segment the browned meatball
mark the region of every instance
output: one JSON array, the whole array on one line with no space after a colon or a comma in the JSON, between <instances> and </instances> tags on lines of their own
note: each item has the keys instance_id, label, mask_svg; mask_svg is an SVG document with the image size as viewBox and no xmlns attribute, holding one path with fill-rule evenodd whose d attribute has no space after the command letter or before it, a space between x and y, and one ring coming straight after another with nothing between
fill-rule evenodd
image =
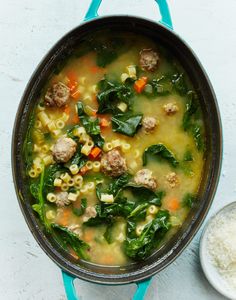
<instances>
[{"instance_id":1,"label":"browned meatball","mask_svg":"<svg viewBox=\"0 0 236 300\"><path fill-rule=\"evenodd\" d=\"M68 198L68 192L60 192L56 194L56 200L55 202L58 207L65 207L63 206L68 205L70 204L70 200Z\"/></svg>"},{"instance_id":2,"label":"browned meatball","mask_svg":"<svg viewBox=\"0 0 236 300\"><path fill-rule=\"evenodd\" d=\"M112 149L112 150L103 155L101 161L101 169L106 175L114 177L117 177L121 175L126 172L127 169L126 162L125 158L123 158L118 149Z\"/></svg>"},{"instance_id":3,"label":"browned meatball","mask_svg":"<svg viewBox=\"0 0 236 300\"><path fill-rule=\"evenodd\" d=\"M143 70L151 72L155 71L157 69L159 61L160 60L159 57L158 53L151 49L151 48L149 49L143 49L140 53L140 65Z\"/></svg>"},{"instance_id":4,"label":"browned meatball","mask_svg":"<svg viewBox=\"0 0 236 300\"><path fill-rule=\"evenodd\" d=\"M175 104L177 103L167 103L167 104L163 106L164 112L165 110L166 115L170 116L176 114L174 113L178 112L179 109L177 105Z\"/></svg>"},{"instance_id":5,"label":"browned meatball","mask_svg":"<svg viewBox=\"0 0 236 300\"><path fill-rule=\"evenodd\" d=\"M58 139L54 145L52 151L52 153L54 160L60 163L64 163L68 161L69 161L76 151L77 144L76 143L73 139L65 137L62 137Z\"/></svg>"},{"instance_id":6,"label":"browned meatball","mask_svg":"<svg viewBox=\"0 0 236 300\"><path fill-rule=\"evenodd\" d=\"M144 129L145 133L147 133L147 134L152 132L152 130L153 132L156 126L157 126L157 122L155 118L153 117L144 117L142 120L142 125Z\"/></svg>"},{"instance_id":7,"label":"browned meatball","mask_svg":"<svg viewBox=\"0 0 236 300\"><path fill-rule=\"evenodd\" d=\"M54 106L61 107L65 105L68 100L70 95L70 91L68 87L64 84L62 82L58 82L58 83L53 84L53 86L48 89L45 95L45 105L53 107Z\"/></svg>"},{"instance_id":8,"label":"browned meatball","mask_svg":"<svg viewBox=\"0 0 236 300\"><path fill-rule=\"evenodd\" d=\"M155 177L153 176L152 175L152 171L148 169L140 169L136 174L134 178L134 182L138 185L141 185L146 187L152 190L155 190L157 187L157 181Z\"/></svg>"}]
</instances>

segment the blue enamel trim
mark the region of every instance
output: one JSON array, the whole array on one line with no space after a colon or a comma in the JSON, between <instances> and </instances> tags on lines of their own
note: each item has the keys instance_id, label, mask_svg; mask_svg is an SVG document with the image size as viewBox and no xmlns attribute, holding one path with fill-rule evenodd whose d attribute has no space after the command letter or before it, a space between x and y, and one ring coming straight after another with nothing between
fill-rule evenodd
<instances>
[{"instance_id":1,"label":"blue enamel trim","mask_svg":"<svg viewBox=\"0 0 236 300\"><path fill-rule=\"evenodd\" d=\"M79 298L76 294L76 289L75 291L74 283L75 277L74 277L63 271L62 270L62 274L64 285L67 298L67 300L79 300ZM147 290L151 282L151 279L153 278L150 278L146 280L138 283L136 283L137 287L137 289L134 295L132 300L144 300Z\"/></svg>"},{"instance_id":2,"label":"blue enamel trim","mask_svg":"<svg viewBox=\"0 0 236 300\"><path fill-rule=\"evenodd\" d=\"M173 29L173 27L169 9L168 5L166 0L156 0L154 1L158 4L161 16L161 18L160 23L165 26L169 28L169 29ZM103 0L92 0L84 20L86 21L90 20L99 16L98 14L98 10L102 1Z\"/></svg>"},{"instance_id":3,"label":"blue enamel trim","mask_svg":"<svg viewBox=\"0 0 236 300\"><path fill-rule=\"evenodd\" d=\"M79 298L76 294L76 292L73 281L74 281L75 277L73 277L67 273L63 271L62 272L63 281L64 285L66 294L68 300L79 300Z\"/></svg>"}]
</instances>

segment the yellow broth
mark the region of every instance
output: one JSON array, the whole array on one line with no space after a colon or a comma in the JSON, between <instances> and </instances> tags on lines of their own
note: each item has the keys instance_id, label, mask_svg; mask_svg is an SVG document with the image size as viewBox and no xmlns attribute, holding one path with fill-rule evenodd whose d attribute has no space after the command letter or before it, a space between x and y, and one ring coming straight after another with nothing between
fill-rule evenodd
<instances>
[{"instance_id":1,"label":"yellow broth","mask_svg":"<svg viewBox=\"0 0 236 300\"><path fill-rule=\"evenodd\" d=\"M151 170L158 183L157 190L164 190L165 194L162 199L162 205L157 210L168 210L171 217L172 227L162 242L166 242L166 239L170 239L183 223L189 211L189 207L183 204L183 200L186 194L197 195L204 165L204 152L197 149L194 138L190 132L183 130L182 122L186 107L187 96L174 92L164 95L160 95L150 98L143 93L134 92L133 101L133 113L141 113L145 116L154 117L158 123L157 127L152 133L148 134L141 128L131 137L112 131L111 123L107 128L102 128L101 134L106 143L116 140L130 145L130 149L126 151L121 151L127 163L128 173L134 176L138 171L144 168ZM31 131L31 140L33 148L32 157L33 163L27 165L27 171L32 182L38 182L43 171L42 170L55 163L52 154L52 148L58 138L66 134L71 127L80 124L75 104L80 100L88 109L89 113L93 115L98 109L97 93L99 93L98 82L103 79L105 75L110 79L120 82L120 75L126 71L127 66L132 65L139 66L139 54L142 49L152 48L159 49L159 45L146 38L129 34L124 38L133 40L127 50L105 67L98 67L96 63L96 51L90 51L79 57L71 56L62 70L57 74L52 74L41 96L33 114L34 122ZM106 224L89 227L83 225L85 215L77 216L72 209L81 208L81 199L87 198L87 206L94 207L99 202L94 189L84 191L82 186L77 189L80 193L76 200L65 206L59 207L44 198L44 219L49 224L58 224L70 230L91 247L87 251L89 261L96 264L107 265L126 265L132 261L125 253L123 247L127 229L126 218L122 217L116 217L116 221L112 229L112 242L108 243L104 236L107 226ZM77 91L76 96L70 98L66 105L60 108L44 106L43 99L46 90L54 83L61 82L71 87L71 78L77 83L73 93ZM187 76L179 64L170 54L166 55L164 49L160 47L160 62L156 72L147 72L141 71L137 79L142 76L147 76L149 81L164 74L173 72L176 66L183 72L189 88L192 88ZM148 157L148 164L143 167L142 155L146 148L161 142L173 153L181 165L175 168L165 161L160 161L153 157ZM92 182L96 185L104 179L102 173L89 170L83 175L83 185ZM170 102L178 106L178 111L172 115L167 115L163 107ZM174 172L177 177L176 185L171 187L167 179L167 175ZM187 162L182 162L186 151L190 151L194 160ZM137 225L144 225L154 218L146 218L137 222ZM80 259L79 255L70 246L66 249L75 257ZM39 116L41 112L45 113L48 119L44 125ZM97 115L98 119L105 116L110 124L111 114L107 114ZM128 198L132 198L131 192L127 190L123 192ZM200 115L198 121L203 127L203 122ZM61 190L60 186L55 187L55 193ZM69 176L74 178L72 173L67 169ZM62 119L62 124L58 123ZM34 203L38 203L37 198Z\"/></svg>"}]
</instances>

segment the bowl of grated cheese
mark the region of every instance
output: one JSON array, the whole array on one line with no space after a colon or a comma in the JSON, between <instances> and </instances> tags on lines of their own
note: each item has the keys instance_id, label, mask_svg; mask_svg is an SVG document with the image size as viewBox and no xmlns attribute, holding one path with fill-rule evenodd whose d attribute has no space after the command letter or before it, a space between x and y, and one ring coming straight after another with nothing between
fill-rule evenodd
<instances>
[{"instance_id":1,"label":"bowl of grated cheese","mask_svg":"<svg viewBox=\"0 0 236 300\"><path fill-rule=\"evenodd\" d=\"M232 202L219 210L214 216L210 218L203 231L200 243L200 259L203 271L208 280L217 291L229 299L236 300L236 202Z\"/></svg>"}]
</instances>

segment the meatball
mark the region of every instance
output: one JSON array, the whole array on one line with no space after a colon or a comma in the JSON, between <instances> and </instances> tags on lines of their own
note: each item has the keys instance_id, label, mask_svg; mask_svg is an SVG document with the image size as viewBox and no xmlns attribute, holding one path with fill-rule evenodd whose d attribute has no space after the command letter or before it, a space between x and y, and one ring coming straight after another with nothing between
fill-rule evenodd
<instances>
[{"instance_id":1,"label":"meatball","mask_svg":"<svg viewBox=\"0 0 236 300\"><path fill-rule=\"evenodd\" d=\"M48 89L45 95L45 105L53 107L54 106L61 107L65 105L69 98L70 94L70 90L66 85L61 82L57 82L59 83L52 84L54 85Z\"/></svg>"},{"instance_id":2,"label":"meatball","mask_svg":"<svg viewBox=\"0 0 236 300\"><path fill-rule=\"evenodd\" d=\"M159 60L160 60L159 57L158 53L151 49L151 48L149 49L143 49L140 53L140 65L143 70L152 72L156 70L158 66Z\"/></svg>"},{"instance_id":3,"label":"meatball","mask_svg":"<svg viewBox=\"0 0 236 300\"><path fill-rule=\"evenodd\" d=\"M68 230L72 232L80 237L83 235L83 232L80 225L76 224L71 224L73 225L68 226Z\"/></svg>"},{"instance_id":4,"label":"meatball","mask_svg":"<svg viewBox=\"0 0 236 300\"><path fill-rule=\"evenodd\" d=\"M169 173L166 177L167 182L171 188L175 188L178 184L179 186L179 180L176 173L174 172L170 172L172 173Z\"/></svg>"},{"instance_id":5,"label":"meatball","mask_svg":"<svg viewBox=\"0 0 236 300\"><path fill-rule=\"evenodd\" d=\"M136 174L134 178L134 182L138 185L141 185L146 187L152 190L155 190L157 187L157 181L155 177L153 176L152 175L152 171L148 169L140 169Z\"/></svg>"},{"instance_id":6,"label":"meatball","mask_svg":"<svg viewBox=\"0 0 236 300\"><path fill-rule=\"evenodd\" d=\"M153 117L144 117L142 121L142 125L144 129L144 132L147 133L147 134L152 132L155 128L157 126L157 122L155 118Z\"/></svg>"},{"instance_id":7,"label":"meatball","mask_svg":"<svg viewBox=\"0 0 236 300\"><path fill-rule=\"evenodd\" d=\"M119 150L115 148L103 155L101 161L101 171L108 176L117 177L121 175L126 172L127 168L126 162L125 158L122 157Z\"/></svg>"},{"instance_id":8,"label":"meatball","mask_svg":"<svg viewBox=\"0 0 236 300\"><path fill-rule=\"evenodd\" d=\"M68 192L58 192L56 195L56 200L55 202L58 207L62 207L70 204L70 200L68 198Z\"/></svg>"},{"instance_id":9,"label":"meatball","mask_svg":"<svg viewBox=\"0 0 236 300\"><path fill-rule=\"evenodd\" d=\"M73 139L65 137L62 137L58 139L54 145L52 150L52 154L55 161L59 163L64 163L68 161L69 161L76 151L77 144L76 143Z\"/></svg>"},{"instance_id":10,"label":"meatball","mask_svg":"<svg viewBox=\"0 0 236 300\"><path fill-rule=\"evenodd\" d=\"M174 103L169 103L165 105L164 104L163 108L167 115L172 115L176 113L176 111L177 113L179 109L178 106Z\"/></svg>"}]
</instances>

